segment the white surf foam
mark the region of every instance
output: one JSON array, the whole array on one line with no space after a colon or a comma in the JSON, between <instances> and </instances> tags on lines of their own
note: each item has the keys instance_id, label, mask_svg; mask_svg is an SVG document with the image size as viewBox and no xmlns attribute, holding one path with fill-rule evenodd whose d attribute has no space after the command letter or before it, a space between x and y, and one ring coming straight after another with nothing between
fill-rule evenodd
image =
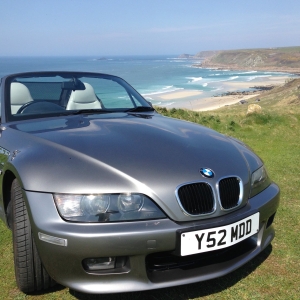
<instances>
[{"instance_id":1,"label":"white surf foam","mask_svg":"<svg viewBox=\"0 0 300 300\"><path fill-rule=\"evenodd\" d=\"M254 80L258 78L264 78L271 77L271 75L258 75L256 76L250 76L250 77L246 79L246 81L250 81Z\"/></svg>"},{"instance_id":2,"label":"white surf foam","mask_svg":"<svg viewBox=\"0 0 300 300\"><path fill-rule=\"evenodd\" d=\"M188 83L194 83L202 80L204 78L200 77L186 77L186 79L190 79L192 81L188 81Z\"/></svg>"},{"instance_id":3,"label":"white surf foam","mask_svg":"<svg viewBox=\"0 0 300 300\"><path fill-rule=\"evenodd\" d=\"M183 90L185 88L176 88L172 86L167 86L165 87L164 87L160 90L155 91L151 92L148 92L142 93L142 96L147 97L149 96L162 94L174 92L179 90Z\"/></svg>"}]
</instances>

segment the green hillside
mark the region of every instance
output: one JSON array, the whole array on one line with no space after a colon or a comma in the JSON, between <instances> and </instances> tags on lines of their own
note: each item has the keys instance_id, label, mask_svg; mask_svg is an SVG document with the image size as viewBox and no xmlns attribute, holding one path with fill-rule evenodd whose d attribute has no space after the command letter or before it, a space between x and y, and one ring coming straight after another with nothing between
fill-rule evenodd
<instances>
[{"instance_id":1,"label":"green hillside","mask_svg":"<svg viewBox=\"0 0 300 300\"><path fill-rule=\"evenodd\" d=\"M200 52L195 55L196 58L205 58L201 65L203 67L229 68L232 69L246 69L282 71L296 73L300 73L300 47L288 47L284 48L253 49L215 51L208 51Z\"/></svg>"}]
</instances>

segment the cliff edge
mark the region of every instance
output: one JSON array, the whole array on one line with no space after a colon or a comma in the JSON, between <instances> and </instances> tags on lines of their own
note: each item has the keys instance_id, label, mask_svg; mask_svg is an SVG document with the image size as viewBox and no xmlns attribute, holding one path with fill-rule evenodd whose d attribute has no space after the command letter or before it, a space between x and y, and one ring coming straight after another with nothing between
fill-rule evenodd
<instances>
[{"instance_id":1,"label":"cliff edge","mask_svg":"<svg viewBox=\"0 0 300 300\"><path fill-rule=\"evenodd\" d=\"M235 50L213 51L205 51L197 53L194 57L204 58L203 63L194 65L197 67L240 70L251 70L274 71L287 72L300 75L300 47L287 47L285 48L252 49Z\"/></svg>"}]
</instances>

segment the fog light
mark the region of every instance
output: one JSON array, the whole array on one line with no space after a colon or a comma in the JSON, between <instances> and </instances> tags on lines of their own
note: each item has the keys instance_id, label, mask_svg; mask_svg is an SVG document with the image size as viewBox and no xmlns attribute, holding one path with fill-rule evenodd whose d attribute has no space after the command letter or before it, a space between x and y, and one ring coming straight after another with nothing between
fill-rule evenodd
<instances>
[{"instance_id":1,"label":"fog light","mask_svg":"<svg viewBox=\"0 0 300 300\"><path fill-rule=\"evenodd\" d=\"M275 213L270 217L269 218L267 222L266 228L267 228L272 225L273 221L274 221Z\"/></svg>"},{"instance_id":2,"label":"fog light","mask_svg":"<svg viewBox=\"0 0 300 300\"><path fill-rule=\"evenodd\" d=\"M102 257L98 258L93 258L85 259L83 262L84 266L87 271L94 271L101 270L114 269L115 267L116 258L114 257Z\"/></svg>"}]
</instances>

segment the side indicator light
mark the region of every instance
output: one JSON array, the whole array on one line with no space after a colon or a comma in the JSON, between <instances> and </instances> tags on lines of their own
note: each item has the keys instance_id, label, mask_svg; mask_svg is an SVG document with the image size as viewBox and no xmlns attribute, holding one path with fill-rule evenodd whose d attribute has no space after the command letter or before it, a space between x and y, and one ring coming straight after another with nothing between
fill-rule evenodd
<instances>
[{"instance_id":1,"label":"side indicator light","mask_svg":"<svg viewBox=\"0 0 300 300\"><path fill-rule=\"evenodd\" d=\"M38 235L39 239L45 242L46 242L60 246L65 246L66 248L67 244L67 239L66 239L55 237L42 233L39 232Z\"/></svg>"}]
</instances>

